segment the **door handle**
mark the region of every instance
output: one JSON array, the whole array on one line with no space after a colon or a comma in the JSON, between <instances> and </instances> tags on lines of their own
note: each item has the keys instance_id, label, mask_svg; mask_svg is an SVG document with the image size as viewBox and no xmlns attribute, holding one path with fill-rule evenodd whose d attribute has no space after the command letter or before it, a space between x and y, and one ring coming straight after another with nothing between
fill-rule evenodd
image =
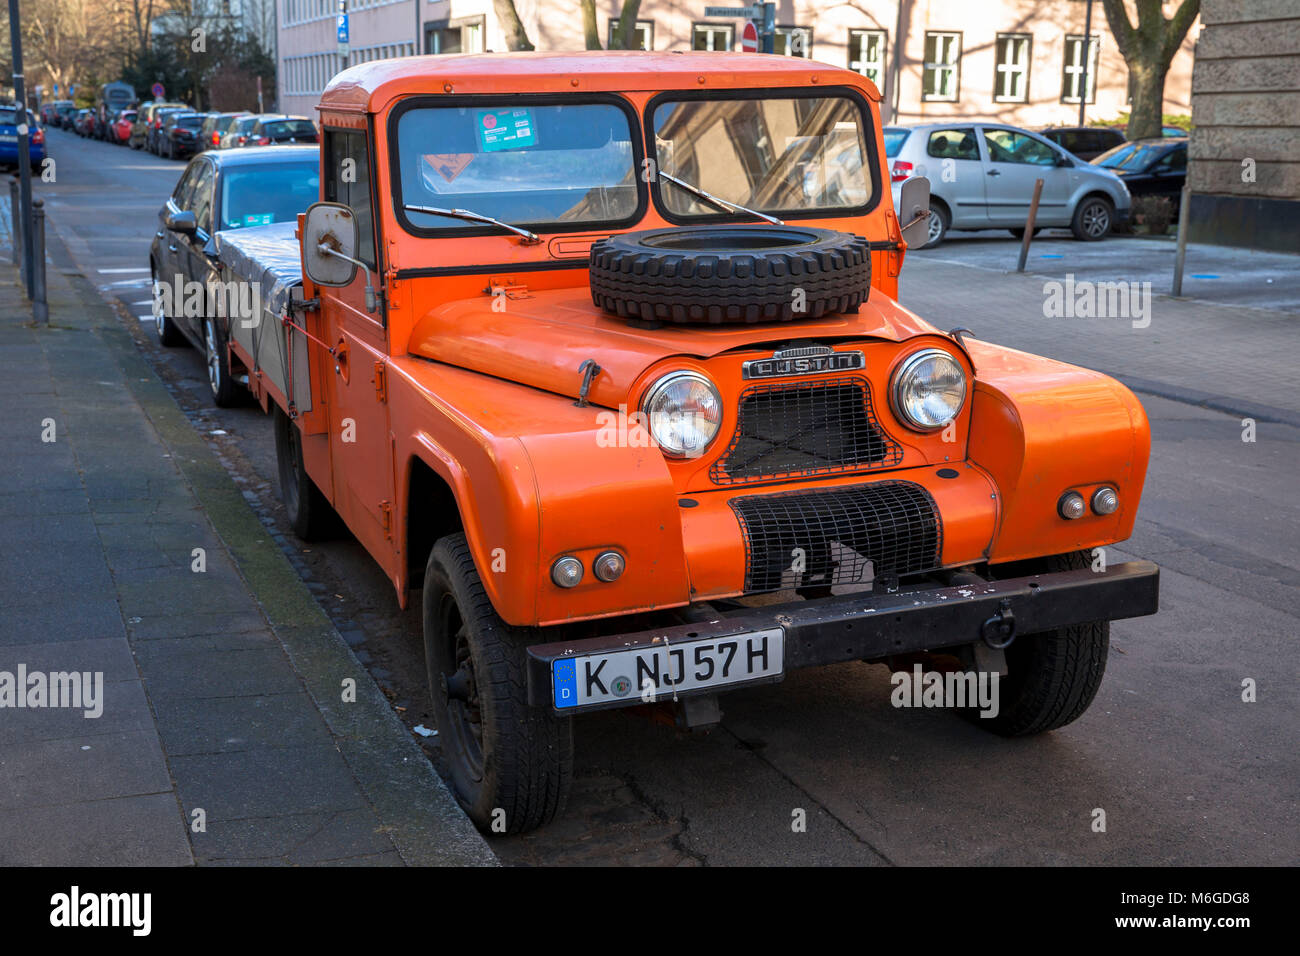
<instances>
[{"instance_id":1,"label":"door handle","mask_svg":"<svg viewBox=\"0 0 1300 956\"><path fill-rule=\"evenodd\" d=\"M990 169L987 173L988 176L1000 176L1001 174L999 170L995 169Z\"/></svg>"}]
</instances>

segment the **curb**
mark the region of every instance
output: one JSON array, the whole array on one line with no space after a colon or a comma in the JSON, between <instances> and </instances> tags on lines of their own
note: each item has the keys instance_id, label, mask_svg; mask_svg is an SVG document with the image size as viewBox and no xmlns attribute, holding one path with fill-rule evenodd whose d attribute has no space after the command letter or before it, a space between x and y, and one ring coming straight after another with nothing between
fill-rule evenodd
<instances>
[{"instance_id":1,"label":"curb","mask_svg":"<svg viewBox=\"0 0 1300 956\"><path fill-rule=\"evenodd\" d=\"M139 350L117 313L79 268L56 229L47 231L49 254L90 316L100 338L122 370L129 391L172 454L172 458L288 656L331 733L334 742L407 865L500 865L498 860L389 705L379 689L262 524L204 439L197 433ZM342 703L342 681L354 680L356 702Z\"/></svg>"}]
</instances>

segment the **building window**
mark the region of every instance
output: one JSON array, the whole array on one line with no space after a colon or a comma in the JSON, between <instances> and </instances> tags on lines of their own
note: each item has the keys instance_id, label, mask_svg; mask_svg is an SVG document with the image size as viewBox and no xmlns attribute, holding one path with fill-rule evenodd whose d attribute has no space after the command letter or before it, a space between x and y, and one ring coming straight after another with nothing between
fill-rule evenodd
<instances>
[{"instance_id":1,"label":"building window","mask_svg":"<svg viewBox=\"0 0 1300 956\"><path fill-rule=\"evenodd\" d=\"M632 48L648 51L653 49L654 33L654 22L647 20L637 20L635 24ZM612 17L609 21L607 47L614 48L614 36L619 29L620 20Z\"/></svg>"},{"instance_id":2,"label":"building window","mask_svg":"<svg viewBox=\"0 0 1300 956\"><path fill-rule=\"evenodd\" d=\"M806 58L812 58L813 32L812 27L800 26L776 26L774 40L774 51L775 55L794 56Z\"/></svg>"},{"instance_id":3,"label":"building window","mask_svg":"<svg viewBox=\"0 0 1300 956\"><path fill-rule=\"evenodd\" d=\"M480 16L434 21L425 24L425 53L435 54L484 53L484 32L485 16Z\"/></svg>"},{"instance_id":4,"label":"building window","mask_svg":"<svg viewBox=\"0 0 1300 956\"><path fill-rule=\"evenodd\" d=\"M723 25L707 23L693 23L692 28L692 50L729 51L733 50L735 27L730 25Z\"/></svg>"},{"instance_id":5,"label":"building window","mask_svg":"<svg viewBox=\"0 0 1300 956\"><path fill-rule=\"evenodd\" d=\"M1065 42L1061 102L1066 103L1079 103L1081 79L1084 70L1084 37L1080 35L1068 35ZM1098 35L1093 35L1088 45L1086 102L1095 103L1100 41Z\"/></svg>"},{"instance_id":6,"label":"building window","mask_svg":"<svg viewBox=\"0 0 1300 956\"><path fill-rule=\"evenodd\" d=\"M1031 57L1031 36L1026 34L998 34L996 42L996 61L994 81L994 102L1027 102L1027 95Z\"/></svg>"},{"instance_id":7,"label":"building window","mask_svg":"<svg viewBox=\"0 0 1300 956\"><path fill-rule=\"evenodd\" d=\"M922 100L954 102L959 99L960 79L961 34L956 32L936 32L926 31L925 36Z\"/></svg>"},{"instance_id":8,"label":"building window","mask_svg":"<svg viewBox=\"0 0 1300 956\"><path fill-rule=\"evenodd\" d=\"M848 67L871 80L880 88L885 72L886 41L886 31L876 30L850 29L849 33L848 50Z\"/></svg>"}]
</instances>

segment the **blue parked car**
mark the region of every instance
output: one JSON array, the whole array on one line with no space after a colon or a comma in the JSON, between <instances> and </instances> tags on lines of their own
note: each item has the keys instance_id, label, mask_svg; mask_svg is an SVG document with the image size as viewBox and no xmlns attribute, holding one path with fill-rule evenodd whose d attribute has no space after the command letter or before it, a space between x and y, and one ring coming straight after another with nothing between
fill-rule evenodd
<instances>
[{"instance_id":1,"label":"blue parked car","mask_svg":"<svg viewBox=\"0 0 1300 956\"><path fill-rule=\"evenodd\" d=\"M12 104L0 106L0 166L16 167L19 160L17 120L17 111ZM34 171L39 171L46 156L45 145L45 132L29 109L26 111L29 142L30 163Z\"/></svg>"}]
</instances>

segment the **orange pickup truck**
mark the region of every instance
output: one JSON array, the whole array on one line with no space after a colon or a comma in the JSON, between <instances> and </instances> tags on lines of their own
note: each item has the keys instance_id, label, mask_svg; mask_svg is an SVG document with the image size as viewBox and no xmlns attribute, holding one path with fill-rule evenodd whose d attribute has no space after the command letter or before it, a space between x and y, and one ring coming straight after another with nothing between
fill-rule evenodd
<instances>
[{"instance_id":1,"label":"orange pickup truck","mask_svg":"<svg viewBox=\"0 0 1300 956\"><path fill-rule=\"evenodd\" d=\"M390 577L399 605L422 601L429 688L456 795L477 825L519 833L560 813L573 771L572 717L599 708L648 705L691 728L717 722L719 693L781 679L794 668L858 660L904 668L923 654L957 672L1001 676L1000 709L975 722L1004 736L1045 732L1078 718L1092 701L1106 665L1109 621L1156 612L1159 569L1148 561L1106 564L1099 548L1130 536L1147 466L1150 430L1141 405L1127 388L1104 375L976 339L954 314L926 321L897 304L897 283L908 242L924 242L929 183L913 180L893 208L875 85L856 73L795 58L745 54L596 52L429 57L368 63L339 73L321 96L321 200L288 228L242 229L218 237L225 278L262 284L262 318L223 325L221 359L274 417L283 497L295 533L308 540L338 515Z\"/></svg>"}]
</instances>

